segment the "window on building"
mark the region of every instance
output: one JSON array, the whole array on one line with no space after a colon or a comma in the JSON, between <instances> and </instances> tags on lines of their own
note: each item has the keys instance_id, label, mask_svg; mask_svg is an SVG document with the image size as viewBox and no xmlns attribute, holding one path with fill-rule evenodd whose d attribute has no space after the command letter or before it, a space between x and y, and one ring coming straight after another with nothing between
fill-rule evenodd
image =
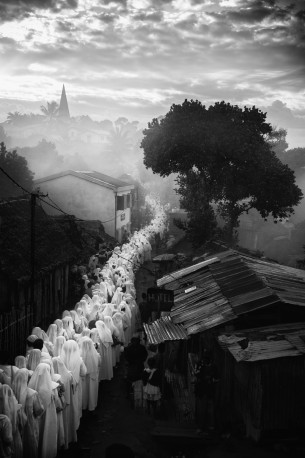
<instances>
[{"instance_id":1,"label":"window on building","mask_svg":"<svg viewBox=\"0 0 305 458\"><path fill-rule=\"evenodd\" d=\"M130 208L131 206L131 194L128 194L127 197L126 208Z\"/></svg>"},{"instance_id":2,"label":"window on building","mask_svg":"<svg viewBox=\"0 0 305 458\"><path fill-rule=\"evenodd\" d=\"M117 210L124 210L124 196L117 196Z\"/></svg>"}]
</instances>

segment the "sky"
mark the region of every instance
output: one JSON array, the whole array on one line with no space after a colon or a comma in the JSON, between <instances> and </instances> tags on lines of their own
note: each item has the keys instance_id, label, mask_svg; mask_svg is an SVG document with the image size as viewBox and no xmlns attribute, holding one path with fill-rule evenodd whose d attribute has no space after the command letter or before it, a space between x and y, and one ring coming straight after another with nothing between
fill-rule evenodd
<instances>
[{"instance_id":1,"label":"sky","mask_svg":"<svg viewBox=\"0 0 305 458\"><path fill-rule=\"evenodd\" d=\"M267 113L267 119L272 125L287 129L289 147L305 147L305 4L303 0L52 0L0 0L0 121L5 120L8 112L39 113L41 105L54 100L59 102L62 84L65 85L71 116L88 115L97 120L107 119L114 120L121 116L146 124L154 118L167 113L172 104L180 104L186 99L200 100L206 107L221 100L244 107L254 105Z\"/></svg>"}]
</instances>

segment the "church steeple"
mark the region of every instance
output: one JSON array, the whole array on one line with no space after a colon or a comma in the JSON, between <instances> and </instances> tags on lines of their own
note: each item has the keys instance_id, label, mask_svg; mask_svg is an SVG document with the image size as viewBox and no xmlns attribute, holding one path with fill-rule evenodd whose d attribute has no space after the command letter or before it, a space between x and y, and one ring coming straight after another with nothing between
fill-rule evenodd
<instances>
[{"instance_id":1,"label":"church steeple","mask_svg":"<svg viewBox=\"0 0 305 458\"><path fill-rule=\"evenodd\" d=\"M69 109L67 99L65 90L65 86L63 85L62 91L59 108L58 111L58 117L69 119L70 117Z\"/></svg>"}]
</instances>

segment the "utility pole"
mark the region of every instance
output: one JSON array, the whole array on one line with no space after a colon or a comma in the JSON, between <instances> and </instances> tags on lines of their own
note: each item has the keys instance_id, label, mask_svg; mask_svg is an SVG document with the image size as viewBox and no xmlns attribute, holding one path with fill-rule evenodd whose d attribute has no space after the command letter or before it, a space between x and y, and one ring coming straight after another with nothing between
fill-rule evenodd
<instances>
[{"instance_id":1,"label":"utility pole","mask_svg":"<svg viewBox=\"0 0 305 458\"><path fill-rule=\"evenodd\" d=\"M36 271L35 260L35 253L36 249L35 242L36 244L35 229L35 224L36 202L37 197L47 197L47 195L40 194L38 190L36 193L31 193L31 197L30 204L31 212L30 235L30 261L31 269L30 292L30 311L32 315L33 320L34 324L36 321L37 313L35 299L35 275Z\"/></svg>"}]
</instances>

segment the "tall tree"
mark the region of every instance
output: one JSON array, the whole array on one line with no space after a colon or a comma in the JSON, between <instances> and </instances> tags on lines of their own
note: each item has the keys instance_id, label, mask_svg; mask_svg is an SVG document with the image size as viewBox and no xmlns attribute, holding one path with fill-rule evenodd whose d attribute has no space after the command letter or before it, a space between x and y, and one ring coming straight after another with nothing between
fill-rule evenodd
<instances>
[{"instance_id":1,"label":"tall tree","mask_svg":"<svg viewBox=\"0 0 305 458\"><path fill-rule=\"evenodd\" d=\"M16 150L10 151L7 150L5 144L1 141L0 148L0 167L15 181L26 190L30 192L33 186L33 179L34 175L32 171L28 168L27 162L25 158L17 154ZM0 180L0 199L5 199L22 195L23 193L22 189L15 184L0 170L1 179Z\"/></svg>"},{"instance_id":2,"label":"tall tree","mask_svg":"<svg viewBox=\"0 0 305 458\"><path fill-rule=\"evenodd\" d=\"M6 144L7 145L9 144L11 140L9 136L6 133L3 127L1 125L0 128L0 143L2 142Z\"/></svg>"},{"instance_id":3,"label":"tall tree","mask_svg":"<svg viewBox=\"0 0 305 458\"><path fill-rule=\"evenodd\" d=\"M55 101L53 101L49 102L51 103L47 102L47 106L43 106L43 104L40 108L43 114L50 120L51 120L57 115L59 107L57 102Z\"/></svg>"},{"instance_id":4,"label":"tall tree","mask_svg":"<svg viewBox=\"0 0 305 458\"><path fill-rule=\"evenodd\" d=\"M10 124L18 124L24 121L25 115L17 111L13 112L9 112L7 116L7 122Z\"/></svg>"},{"instance_id":5,"label":"tall tree","mask_svg":"<svg viewBox=\"0 0 305 458\"><path fill-rule=\"evenodd\" d=\"M233 239L234 230L238 225L239 216L251 208L256 208L264 218L270 214L275 218L285 217L293 212L293 206L298 204L302 196L301 190L296 186L293 172L277 158L268 141L273 128L266 121L266 114L255 108L240 107L223 102L217 102L207 108L198 101L186 100L180 105L172 105L170 110L162 120L153 119L145 131L141 145L144 150L144 165L162 176L167 176L174 171L184 180L183 185L187 186L192 173L196 174L196 180L200 182L204 201L210 204L214 202L225 221L229 239ZM195 208L185 201L186 210L194 214ZM180 194L184 190L180 186Z\"/></svg>"}]
</instances>

